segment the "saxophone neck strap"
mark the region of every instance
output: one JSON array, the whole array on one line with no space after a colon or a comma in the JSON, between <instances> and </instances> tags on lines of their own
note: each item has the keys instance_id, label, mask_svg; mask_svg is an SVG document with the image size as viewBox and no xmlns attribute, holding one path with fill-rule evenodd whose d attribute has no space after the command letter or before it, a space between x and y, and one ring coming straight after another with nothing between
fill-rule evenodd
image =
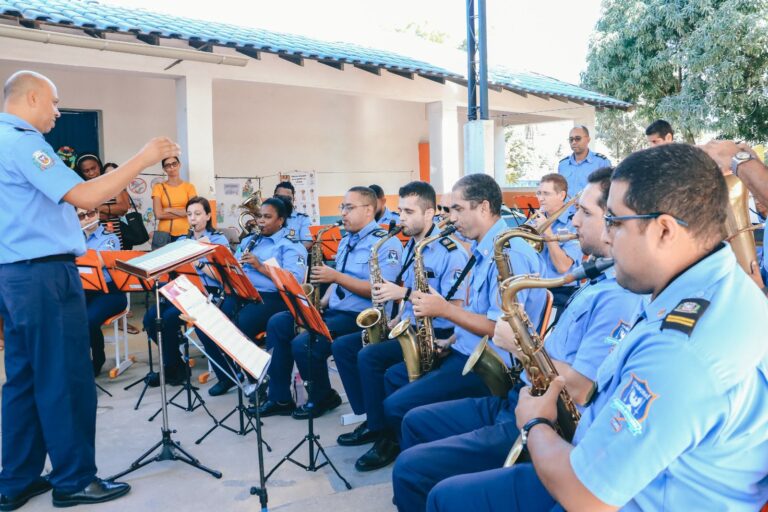
<instances>
[{"instance_id":1,"label":"saxophone neck strap","mask_svg":"<svg viewBox=\"0 0 768 512\"><path fill-rule=\"evenodd\" d=\"M445 301L450 301L453 297L471 269L474 265L476 261L475 255L473 255L462 270L459 276L451 288L445 296Z\"/></svg>"}]
</instances>

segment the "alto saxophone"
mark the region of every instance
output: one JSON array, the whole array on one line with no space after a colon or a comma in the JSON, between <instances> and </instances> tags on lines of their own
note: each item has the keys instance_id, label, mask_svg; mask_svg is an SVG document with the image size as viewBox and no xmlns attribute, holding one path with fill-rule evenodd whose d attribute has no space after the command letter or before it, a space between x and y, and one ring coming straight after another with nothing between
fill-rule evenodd
<instances>
[{"instance_id":1,"label":"alto saxophone","mask_svg":"<svg viewBox=\"0 0 768 512\"><path fill-rule=\"evenodd\" d=\"M323 265L324 258L322 249L323 245L322 236L328 231L342 224L341 220L320 229L317 233L311 249L311 266L307 275L306 282L301 285L304 292L310 299L313 306L319 310L321 300L320 289L320 285L314 285L309 282L312 268Z\"/></svg>"},{"instance_id":2,"label":"alto saxophone","mask_svg":"<svg viewBox=\"0 0 768 512\"><path fill-rule=\"evenodd\" d=\"M465 364L462 374L466 375L471 371L478 373L494 396L505 397L517 381L522 370L519 366L510 368L496 352L488 346L488 340L486 336L475 348ZM493 258L495 263L500 284L513 277L513 271L511 264L504 251L505 246L510 239L518 237L522 238L532 245L553 241L561 242L576 239L578 235L574 234L547 236L536 234L529 230L519 227L503 231L494 241L494 247Z\"/></svg>"},{"instance_id":3,"label":"alto saxophone","mask_svg":"<svg viewBox=\"0 0 768 512\"><path fill-rule=\"evenodd\" d=\"M569 274L553 279L545 279L535 276L524 275L511 277L503 282L500 287L503 314L501 319L508 322L515 336L515 343L520 354L520 361L531 383L531 394L535 396L543 396L551 383L559 374L543 346L543 342L517 298L516 294L523 289L550 288L562 286L587 277L593 278L614 264L610 258L601 258L582 265ZM562 388L557 403L557 424L559 434L568 441L572 440L580 415L566 388ZM503 466L508 468L516 461L523 449L521 435L515 442Z\"/></svg>"},{"instance_id":4,"label":"alto saxophone","mask_svg":"<svg viewBox=\"0 0 768 512\"><path fill-rule=\"evenodd\" d=\"M402 350L410 383L433 369L436 361L436 347L434 331L431 317L416 318L416 328L412 327L408 318L400 321L392 330L389 339L398 339ZM448 236L456 231L456 227L451 225L443 231L435 235L423 239L415 245L413 262L414 268L414 289L424 293L430 292L427 274L423 259L423 251L426 246L441 238Z\"/></svg>"},{"instance_id":5,"label":"alto saxophone","mask_svg":"<svg viewBox=\"0 0 768 512\"><path fill-rule=\"evenodd\" d=\"M385 303L378 303L372 300L372 307L364 310L357 315L356 320L358 327L362 328L362 342L364 346L370 343L378 343L387 338L388 331L387 326L387 316L385 310ZM383 283L378 257L378 252L380 248L386 241L395 236L403 229L402 226L395 226L393 220L388 233L372 246L370 253L369 269L371 288L378 284Z\"/></svg>"}]
</instances>

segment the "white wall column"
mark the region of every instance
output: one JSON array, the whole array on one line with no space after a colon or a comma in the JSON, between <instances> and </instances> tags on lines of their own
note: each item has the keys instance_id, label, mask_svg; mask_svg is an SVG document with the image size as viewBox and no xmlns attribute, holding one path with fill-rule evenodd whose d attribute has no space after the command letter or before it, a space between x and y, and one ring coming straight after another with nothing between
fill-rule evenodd
<instances>
[{"instance_id":1,"label":"white wall column","mask_svg":"<svg viewBox=\"0 0 768 512\"><path fill-rule=\"evenodd\" d=\"M457 104L440 101L427 104L427 113L429 128L430 158L430 181L438 194L449 192L454 184L460 177L459 130Z\"/></svg>"},{"instance_id":2,"label":"white wall column","mask_svg":"<svg viewBox=\"0 0 768 512\"><path fill-rule=\"evenodd\" d=\"M215 180L213 126L213 94L211 77L205 73L194 70L190 70L185 76L176 80L176 98L177 132L178 141L182 149L182 164L186 172L184 177L195 186L199 194L210 199L215 199Z\"/></svg>"},{"instance_id":3,"label":"white wall column","mask_svg":"<svg viewBox=\"0 0 768 512\"><path fill-rule=\"evenodd\" d=\"M484 173L493 177L495 167L494 162L495 158L494 143L494 121L490 120L474 120L466 122L463 127L464 145L464 170L465 174L478 173Z\"/></svg>"},{"instance_id":4,"label":"white wall column","mask_svg":"<svg viewBox=\"0 0 768 512\"><path fill-rule=\"evenodd\" d=\"M499 122L495 122L494 127L494 176L497 182L502 188L506 186L506 152L505 127Z\"/></svg>"}]
</instances>

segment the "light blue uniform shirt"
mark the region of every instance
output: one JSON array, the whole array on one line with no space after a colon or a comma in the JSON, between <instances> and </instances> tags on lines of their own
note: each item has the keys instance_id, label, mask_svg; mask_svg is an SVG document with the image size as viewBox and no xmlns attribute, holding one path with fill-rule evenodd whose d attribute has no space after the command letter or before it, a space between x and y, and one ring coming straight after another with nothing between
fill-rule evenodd
<instances>
[{"instance_id":1,"label":"light blue uniform shirt","mask_svg":"<svg viewBox=\"0 0 768 512\"><path fill-rule=\"evenodd\" d=\"M686 270L642 310L633 328L599 368L597 377L598 395L581 417L570 458L575 475L600 500L628 511L686 510L757 511L768 499L768 332L764 327L768 312L768 301L741 268L727 245Z\"/></svg>"},{"instance_id":2,"label":"light blue uniform shirt","mask_svg":"<svg viewBox=\"0 0 768 512\"><path fill-rule=\"evenodd\" d=\"M554 267L547 244L544 244L544 248L541 254L545 264L546 268L544 275L545 278L558 278L574 269L582 264L583 254L578 240L565 241L558 244L563 251L573 260L573 263L566 272L561 273ZM570 219L571 214L566 210L551 226L553 234L558 235L574 233L575 229L572 226ZM568 286L577 286L576 282Z\"/></svg>"},{"instance_id":3,"label":"light blue uniform shirt","mask_svg":"<svg viewBox=\"0 0 768 512\"><path fill-rule=\"evenodd\" d=\"M11 114L0 113L0 213L0 264L8 263L60 254L70 254L79 256L85 253L85 242L74 206L62 201L63 196L83 180L73 171L67 167L39 132L25 121Z\"/></svg>"},{"instance_id":4,"label":"light blue uniform shirt","mask_svg":"<svg viewBox=\"0 0 768 512\"><path fill-rule=\"evenodd\" d=\"M464 309L472 313L482 314L492 321L497 321L501 316L498 276L497 268L493 258L494 239L508 229L504 219L499 219L485 235L480 242L474 241L470 250L476 259L471 275L469 286L469 303ZM506 253L515 275L540 273L544 272L544 264L538 253L526 242L519 238L512 238ZM537 330L542 317L546 301L545 291L541 289L533 290L528 289L516 294ZM455 326L456 341L451 347L461 354L469 356L482 338L461 327ZM509 365L510 360L509 353L489 343Z\"/></svg>"},{"instance_id":5,"label":"light blue uniform shirt","mask_svg":"<svg viewBox=\"0 0 768 512\"><path fill-rule=\"evenodd\" d=\"M572 197L576 194L584 189L588 183L588 176L594 171L600 168L611 166L610 160L601 154L588 150L588 154L585 159L577 163L573 153L559 162L558 169L558 173L565 177L568 184L568 196ZM572 212L574 208L569 209Z\"/></svg>"},{"instance_id":6,"label":"light blue uniform shirt","mask_svg":"<svg viewBox=\"0 0 768 512\"><path fill-rule=\"evenodd\" d=\"M206 229L201 237L207 237L210 243L224 246L229 248L229 243L225 235L219 232L214 231L210 231ZM204 270L195 266L197 273L205 287L221 288L221 284L219 282L205 274ZM207 257L203 257L198 260L198 264L202 263L204 264L209 261ZM190 238L186 235L182 235L178 240L183 240Z\"/></svg>"},{"instance_id":7,"label":"light blue uniform shirt","mask_svg":"<svg viewBox=\"0 0 768 512\"><path fill-rule=\"evenodd\" d=\"M288 232L288 237L300 242L307 242L313 240L309 229L311 221L309 217L306 214L294 212L286 219L285 227Z\"/></svg>"},{"instance_id":8,"label":"light blue uniform shirt","mask_svg":"<svg viewBox=\"0 0 768 512\"><path fill-rule=\"evenodd\" d=\"M339 243L336 259L336 270L358 279L370 280L369 263L371 256L371 247L385 235L386 231L380 228L376 221L372 221L358 232L353 234L347 233ZM400 262L403 246L398 237L392 237L378 250L378 260L383 280L394 281L400 268ZM354 312L359 312L372 306L371 299L362 297L347 290L334 283L330 288L330 309ZM342 298L336 293L337 288L342 292Z\"/></svg>"},{"instance_id":9,"label":"light blue uniform shirt","mask_svg":"<svg viewBox=\"0 0 768 512\"><path fill-rule=\"evenodd\" d=\"M382 211L382 216L376 222L380 225L389 225L392 220L399 224L399 214L390 210L386 206L383 212Z\"/></svg>"},{"instance_id":10,"label":"light blue uniform shirt","mask_svg":"<svg viewBox=\"0 0 768 512\"><path fill-rule=\"evenodd\" d=\"M113 251L121 249L119 238L116 234L106 232L103 225L98 225L96 229L91 234L86 236L86 248L98 251ZM102 272L107 283L111 282L112 278L106 270L102 268Z\"/></svg>"},{"instance_id":11,"label":"light blue uniform shirt","mask_svg":"<svg viewBox=\"0 0 768 512\"><path fill-rule=\"evenodd\" d=\"M617 285L614 269L610 268L601 276L592 280L576 291L551 333L545 340L545 349L551 358L568 364L571 368L592 381L596 382L598 368L606 357L627 334L632 322L643 302L645 296L634 294ZM523 379L530 384L526 374Z\"/></svg>"},{"instance_id":12,"label":"light blue uniform shirt","mask_svg":"<svg viewBox=\"0 0 768 512\"><path fill-rule=\"evenodd\" d=\"M445 237L428 244L423 251L424 265L428 278L429 285L444 297L453 286L469 259L467 253L461 245L449 237ZM410 264L402 276L404 287L414 288L413 239L410 239L403 252L401 265ZM402 311L402 319L410 319L411 325L415 325L416 320L413 311L413 307L411 301L405 301ZM466 276L451 299L466 300L466 291L470 276ZM435 317L432 322L433 328L441 329L455 327L452 323L442 317ZM432 235L436 234L437 227L433 227Z\"/></svg>"},{"instance_id":13,"label":"light blue uniform shirt","mask_svg":"<svg viewBox=\"0 0 768 512\"><path fill-rule=\"evenodd\" d=\"M307 252L304 246L300 243L287 237L288 232L285 227L270 236L251 235L243 239L235 253L235 257L239 260L246 248L250 248L250 252L262 262L274 257L281 268L292 273L300 284L304 281L306 270ZM243 264L243 269L256 289L260 292L278 292L270 277L257 271L249 264ZM253 239L254 244L250 245Z\"/></svg>"}]
</instances>

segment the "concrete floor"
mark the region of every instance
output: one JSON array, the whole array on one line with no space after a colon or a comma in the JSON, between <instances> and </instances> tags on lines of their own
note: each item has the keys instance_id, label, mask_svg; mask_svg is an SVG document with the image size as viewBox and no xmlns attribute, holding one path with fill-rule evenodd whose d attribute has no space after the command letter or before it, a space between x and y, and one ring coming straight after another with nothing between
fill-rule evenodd
<instances>
[{"instance_id":1,"label":"concrete floor","mask_svg":"<svg viewBox=\"0 0 768 512\"><path fill-rule=\"evenodd\" d=\"M202 408L189 412L170 406L169 422L177 441L203 464L222 472L222 478L218 479L180 462L165 461L154 463L122 478L133 487L128 495L113 502L98 505L98 510L105 512L167 510L182 506L184 511L254 511L260 508L258 497L250 495L249 488L259 482L258 452L255 433L243 436L218 428L198 446L194 442L214 424ZM340 425L340 415L352 412L346 400L342 406L315 421L315 430L333 463L354 488L349 491L328 466L312 473L289 463L283 464L267 482L269 508L285 512L303 512L319 510L378 512L396 510L391 503L391 467L369 473L358 473L354 468L354 461L371 446L341 447L336 444L336 436L355 427ZM123 470L161 438L161 414L152 423L146 420L159 408L160 388L149 389L138 410L133 409L143 385L138 385L127 391L122 388L143 376L147 371L146 334L130 335L130 352L136 356L137 362L114 380L108 378L106 369L96 381L114 396L100 392L97 419L97 460L99 476L105 477ZM272 448L272 453L265 451L265 471L269 471L306 433L307 423L284 416L264 419L263 436ZM207 406L216 418L221 418L237 404L234 390L222 397L208 397L206 390L212 384L203 384L200 390ZM32 499L22 510L32 512L52 509L50 493ZM131 323L140 328L144 306L134 303ZM293 457L305 464L309 457L306 443ZM207 361L197 358L193 379L207 369ZM107 343L107 369L114 365L113 345ZM332 373L333 387L342 393L343 389L337 374ZM0 379L5 380L4 359L0 368ZM93 510L93 507L80 506L70 510ZM168 387L170 397L179 387ZM234 416L227 423L237 428ZM111 329L105 329L105 335L111 336Z\"/></svg>"}]
</instances>

